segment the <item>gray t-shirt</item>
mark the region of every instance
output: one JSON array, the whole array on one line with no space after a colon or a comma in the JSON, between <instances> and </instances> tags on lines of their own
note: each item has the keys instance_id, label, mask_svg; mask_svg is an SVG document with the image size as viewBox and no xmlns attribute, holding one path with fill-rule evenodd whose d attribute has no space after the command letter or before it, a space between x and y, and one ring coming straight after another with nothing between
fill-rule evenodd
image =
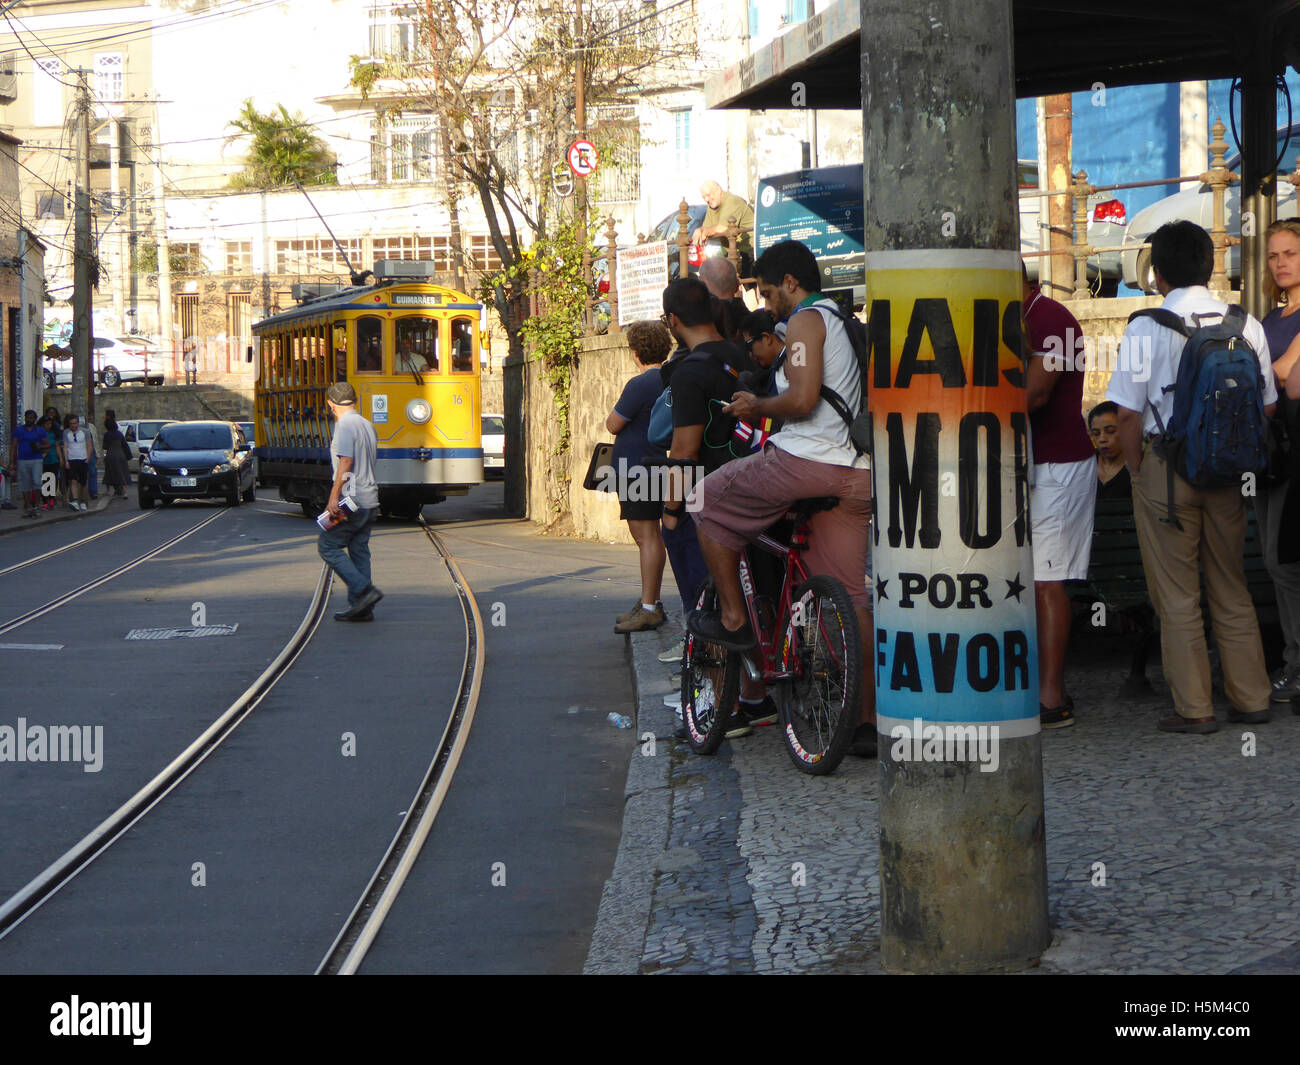
<instances>
[{"instance_id":1,"label":"gray t-shirt","mask_svg":"<svg viewBox=\"0 0 1300 1065\"><path fill-rule=\"evenodd\" d=\"M377 449L377 434L372 424L355 410L342 415L335 425L330 448L333 473L337 474L340 457L349 457L353 459L351 478L344 481L342 495L351 495L359 508L372 509L379 506L379 496L375 472Z\"/></svg>"}]
</instances>

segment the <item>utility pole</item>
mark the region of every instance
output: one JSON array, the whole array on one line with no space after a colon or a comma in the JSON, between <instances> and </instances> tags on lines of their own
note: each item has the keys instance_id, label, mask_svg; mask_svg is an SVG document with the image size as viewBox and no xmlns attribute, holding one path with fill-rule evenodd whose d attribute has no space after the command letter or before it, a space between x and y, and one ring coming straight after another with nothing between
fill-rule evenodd
<instances>
[{"instance_id":1,"label":"utility pole","mask_svg":"<svg viewBox=\"0 0 1300 1065\"><path fill-rule=\"evenodd\" d=\"M578 139L585 139L587 134L585 90L585 36L583 24L583 7L582 0L576 0L575 29L576 54L575 59L575 112ZM575 202L576 227L580 247L586 247L586 221L587 199L584 175L576 175Z\"/></svg>"},{"instance_id":2,"label":"utility pole","mask_svg":"<svg viewBox=\"0 0 1300 1065\"><path fill-rule=\"evenodd\" d=\"M76 177L74 226L73 357L70 412L79 414L88 425L94 421L92 352L93 340L92 286L93 282L90 209L90 137L89 128L91 97L84 68L76 72L78 82L77 91L75 148L76 158Z\"/></svg>"},{"instance_id":3,"label":"utility pole","mask_svg":"<svg viewBox=\"0 0 1300 1065\"><path fill-rule=\"evenodd\" d=\"M126 295L124 282L126 275L133 272L125 257L126 236L125 227L117 224L113 237L115 267L113 281L113 302L117 328L123 332L127 332L125 311ZM109 119L110 143L109 151L110 161L110 187L114 222L121 218L121 175L122 155L121 151L122 129L121 121L115 113Z\"/></svg>"},{"instance_id":4,"label":"utility pole","mask_svg":"<svg viewBox=\"0 0 1300 1065\"><path fill-rule=\"evenodd\" d=\"M861 60L866 254L873 436L875 634L880 780L879 819L882 963L894 972L970 972L1024 968L1049 945L1033 564L1028 525L1028 420L1020 327L1021 302L1011 0L928 0L920 14L914 0L863 0L862 25L872 30ZM981 159L981 178L972 179L971 159Z\"/></svg>"},{"instance_id":5,"label":"utility pole","mask_svg":"<svg viewBox=\"0 0 1300 1065\"><path fill-rule=\"evenodd\" d=\"M1050 286L1044 293L1056 300L1068 299L1073 291L1073 209L1071 199L1065 196L1053 196L1040 200L1040 219L1046 219L1049 229L1048 247L1043 247L1040 240L1040 250L1051 250L1052 255L1040 258L1039 262L1048 268L1044 278L1044 266L1040 266L1040 282L1047 280ZM1054 189L1067 188L1073 183L1072 156L1072 96L1067 93L1045 97L1046 157L1041 164L1047 175L1047 187Z\"/></svg>"},{"instance_id":6,"label":"utility pole","mask_svg":"<svg viewBox=\"0 0 1300 1065\"><path fill-rule=\"evenodd\" d=\"M159 102L155 93L153 130L154 142L153 177L153 193L155 240L157 250L158 290L158 324L160 344L172 353L173 363L175 368L175 339L173 335L171 285L164 186L161 155L161 135Z\"/></svg>"}]
</instances>

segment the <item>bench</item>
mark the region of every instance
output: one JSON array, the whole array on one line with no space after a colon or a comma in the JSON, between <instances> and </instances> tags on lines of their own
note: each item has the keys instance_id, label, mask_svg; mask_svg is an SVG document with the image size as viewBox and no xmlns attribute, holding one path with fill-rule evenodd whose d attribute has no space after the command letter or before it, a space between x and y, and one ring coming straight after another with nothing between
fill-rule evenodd
<instances>
[{"instance_id":1,"label":"bench","mask_svg":"<svg viewBox=\"0 0 1300 1065\"><path fill-rule=\"evenodd\" d=\"M1100 500L1095 513L1088 580L1067 582L1067 591L1075 607L1077 626L1118 634L1134 641L1129 673L1121 688L1121 696L1146 695L1152 688L1146 677L1147 660L1159 637L1158 619L1149 597L1131 502L1123 499ZM1280 635L1275 589L1261 554L1253 506L1248 505L1245 550L1245 572L1249 591L1259 618L1268 663L1271 667L1281 658ZM1207 624L1207 642L1213 647L1209 637L1209 615L1206 595L1202 589L1201 607Z\"/></svg>"}]
</instances>

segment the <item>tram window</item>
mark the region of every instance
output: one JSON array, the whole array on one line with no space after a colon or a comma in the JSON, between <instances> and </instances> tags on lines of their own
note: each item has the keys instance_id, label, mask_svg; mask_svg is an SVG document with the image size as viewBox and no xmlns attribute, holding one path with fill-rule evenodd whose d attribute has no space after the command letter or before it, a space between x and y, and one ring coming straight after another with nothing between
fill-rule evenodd
<instances>
[{"instance_id":1,"label":"tram window","mask_svg":"<svg viewBox=\"0 0 1300 1065\"><path fill-rule=\"evenodd\" d=\"M347 335L346 326L341 323L335 323L333 330L333 381L346 381L347 345Z\"/></svg>"},{"instance_id":2,"label":"tram window","mask_svg":"<svg viewBox=\"0 0 1300 1065\"><path fill-rule=\"evenodd\" d=\"M374 316L364 316L357 321L357 373L381 373L383 369L382 346L382 320Z\"/></svg>"},{"instance_id":3,"label":"tram window","mask_svg":"<svg viewBox=\"0 0 1300 1065\"><path fill-rule=\"evenodd\" d=\"M439 368L438 347L438 321L423 317L400 318L396 323L396 335L397 339L395 373L402 374L412 372L437 372Z\"/></svg>"},{"instance_id":4,"label":"tram window","mask_svg":"<svg viewBox=\"0 0 1300 1065\"><path fill-rule=\"evenodd\" d=\"M466 318L456 318L451 323L452 365L453 372L458 373L474 372L473 322Z\"/></svg>"}]
</instances>

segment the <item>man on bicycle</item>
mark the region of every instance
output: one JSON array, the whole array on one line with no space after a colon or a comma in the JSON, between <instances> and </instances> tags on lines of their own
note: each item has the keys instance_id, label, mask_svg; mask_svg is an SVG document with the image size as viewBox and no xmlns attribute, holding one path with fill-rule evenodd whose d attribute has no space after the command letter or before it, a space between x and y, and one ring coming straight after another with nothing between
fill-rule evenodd
<instances>
[{"instance_id":1,"label":"man on bicycle","mask_svg":"<svg viewBox=\"0 0 1300 1065\"><path fill-rule=\"evenodd\" d=\"M798 241L785 241L772 246L753 264L765 304L777 319L786 321L786 357L777 373L777 395L762 397L738 391L725 411L753 425L764 416L784 422L759 453L728 463L696 485L689 504L698 511L697 529L701 549L718 591L721 615L693 613L687 623L691 632L731 650L745 651L755 646L756 637L749 623L738 573L739 552L800 498L837 497L840 505L813 515L807 557L809 572L839 579L853 602L863 645L863 662L871 662L873 631L866 576L866 556L871 508L868 460L854 449L844 420L820 394L823 383L843 398L849 410L858 410L862 384L854 350L833 302L820 293L820 272L812 252ZM874 753L874 690L869 672L864 678L861 724L854 738L854 753Z\"/></svg>"}]
</instances>

